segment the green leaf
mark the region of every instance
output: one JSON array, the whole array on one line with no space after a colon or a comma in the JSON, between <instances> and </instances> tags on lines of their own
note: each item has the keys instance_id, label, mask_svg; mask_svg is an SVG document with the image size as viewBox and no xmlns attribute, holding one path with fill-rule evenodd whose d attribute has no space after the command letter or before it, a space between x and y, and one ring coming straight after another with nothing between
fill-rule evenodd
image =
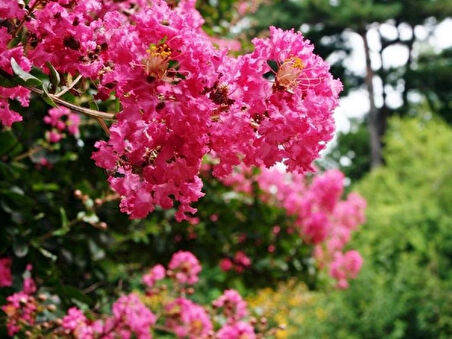
<instances>
[{"instance_id":1,"label":"green leaf","mask_svg":"<svg viewBox=\"0 0 452 339\"><path fill-rule=\"evenodd\" d=\"M8 44L8 48L11 48L9 49L16 47L21 41L23 37L22 34L19 34L19 35L12 39Z\"/></svg>"},{"instance_id":2,"label":"green leaf","mask_svg":"<svg viewBox=\"0 0 452 339\"><path fill-rule=\"evenodd\" d=\"M55 183L50 183L38 182L33 184L32 183L32 187L33 191L56 191L60 190L60 187Z\"/></svg>"},{"instance_id":3,"label":"green leaf","mask_svg":"<svg viewBox=\"0 0 452 339\"><path fill-rule=\"evenodd\" d=\"M56 90L59 85L61 80L60 76L58 72L50 62L46 62L46 65L50 72L49 78L52 85L54 91L56 91Z\"/></svg>"},{"instance_id":4,"label":"green leaf","mask_svg":"<svg viewBox=\"0 0 452 339\"><path fill-rule=\"evenodd\" d=\"M3 155L13 156L17 154L22 150L22 146L19 142L16 136L10 131L2 131L4 132L0 132L0 154Z\"/></svg>"},{"instance_id":5,"label":"green leaf","mask_svg":"<svg viewBox=\"0 0 452 339\"><path fill-rule=\"evenodd\" d=\"M120 102L118 98L116 98L115 103L115 113L119 113L121 110L121 106Z\"/></svg>"},{"instance_id":6,"label":"green leaf","mask_svg":"<svg viewBox=\"0 0 452 339\"><path fill-rule=\"evenodd\" d=\"M57 107L56 103L53 100L50 96L48 91L48 87L50 83L47 82L43 84L42 88L44 92L44 95L42 97L44 101L48 104L53 107Z\"/></svg>"},{"instance_id":7,"label":"green leaf","mask_svg":"<svg viewBox=\"0 0 452 339\"><path fill-rule=\"evenodd\" d=\"M92 302L91 298L90 298L80 290L75 287L67 285L61 285L56 287L56 292L60 295L74 302L75 300L86 304L90 304Z\"/></svg>"},{"instance_id":8,"label":"green leaf","mask_svg":"<svg viewBox=\"0 0 452 339\"><path fill-rule=\"evenodd\" d=\"M29 73L24 71L14 58L11 58L11 66L15 75L16 75L29 86L40 86L42 83L42 81Z\"/></svg>"},{"instance_id":9,"label":"green leaf","mask_svg":"<svg viewBox=\"0 0 452 339\"><path fill-rule=\"evenodd\" d=\"M61 224L63 228L67 228L69 223L67 217L65 210L63 207L60 207Z\"/></svg>"},{"instance_id":10,"label":"green leaf","mask_svg":"<svg viewBox=\"0 0 452 339\"><path fill-rule=\"evenodd\" d=\"M58 229L53 232L52 233L53 236L58 236L56 237L62 236L68 233L70 229L69 224L65 210L61 206L60 210L61 224L61 228Z\"/></svg>"}]
</instances>

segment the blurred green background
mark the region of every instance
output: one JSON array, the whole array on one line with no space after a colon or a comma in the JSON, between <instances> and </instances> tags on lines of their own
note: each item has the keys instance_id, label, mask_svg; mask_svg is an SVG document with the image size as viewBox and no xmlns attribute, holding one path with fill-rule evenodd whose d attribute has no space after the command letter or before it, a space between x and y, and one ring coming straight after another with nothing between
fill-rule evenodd
<instances>
[{"instance_id":1,"label":"blurred green background","mask_svg":"<svg viewBox=\"0 0 452 339\"><path fill-rule=\"evenodd\" d=\"M259 34L268 24L300 30L315 44L318 53L331 62L333 74L340 78L345 86L341 106L337 113L338 134L335 143L320 162L323 167L339 167L350 180L350 187L361 193L368 201L367 222L355 236L351 245L363 254L365 263L359 277L347 291L323 292L304 292L301 286L298 306L281 313L288 319L289 329L284 335L295 338L449 338L452 334L452 274L451 269L452 247L452 132L451 128L452 116L452 1L305 0L266 2L251 18L250 34ZM277 292L263 291L264 299L278 300L293 291L282 284ZM267 301L265 308L268 312L272 308Z\"/></svg>"}]
</instances>

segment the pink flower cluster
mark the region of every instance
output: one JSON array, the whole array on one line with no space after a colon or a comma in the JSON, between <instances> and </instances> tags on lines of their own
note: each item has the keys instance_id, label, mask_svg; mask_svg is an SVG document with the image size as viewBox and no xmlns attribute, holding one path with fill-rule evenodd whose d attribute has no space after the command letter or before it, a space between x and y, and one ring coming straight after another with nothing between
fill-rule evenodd
<instances>
[{"instance_id":1,"label":"pink flower cluster","mask_svg":"<svg viewBox=\"0 0 452 339\"><path fill-rule=\"evenodd\" d=\"M223 258L220 262L220 268L224 271L228 271L232 269L238 273L241 273L246 269L250 267L252 262L250 258L242 251L237 251L234 256L233 258Z\"/></svg>"},{"instance_id":2,"label":"pink flower cluster","mask_svg":"<svg viewBox=\"0 0 452 339\"><path fill-rule=\"evenodd\" d=\"M342 87L340 81L332 79L327 63L313 53L313 46L299 33L270 28L270 38L253 40L254 52L237 58L228 56L226 48L217 49L202 28L203 20L195 8L195 0L181 0L177 6L167 4L164 0L123 2L94 0L78 1L57 0L41 2L39 6L31 6L34 15L14 4L8 9L0 7L7 19L27 17L23 42L13 49L7 47L16 31L10 32L5 28L0 28L0 69L11 74L10 60L13 56L26 72L33 66L49 73L45 62L50 62L60 74L82 75L97 90L96 99L107 100L114 93L122 108L110 130L109 141L98 141L93 158L98 166L107 169L111 186L121 197L120 208L134 218L143 218L157 206L168 208L178 205L177 220L186 219L196 211L190 204L203 196L199 173L203 156L208 154L218 160L213 173L219 177L230 174L234 166L241 164L272 167L277 161L286 163L290 171L303 171L311 168L311 164L332 137L334 126L332 112L338 103L338 95ZM7 98L17 98L27 106L29 91L20 87L0 89L0 119L7 127L22 117L9 109ZM51 123L57 129L49 133L49 140L57 141L64 126L56 122ZM75 130L76 122L70 117L71 125L66 127Z\"/></svg>"},{"instance_id":3,"label":"pink flower cluster","mask_svg":"<svg viewBox=\"0 0 452 339\"><path fill-rule=\"evenodd\" d=\"M0 287L8 287L12 285L12 281L11 266L12 262L10 258L4 257L6 258L0 258Z\"/></svg>"},{"instance_id":4,"label":"pink flower cluster","mask_svg":"<svg viewBox=\"0 0 452 339\"><path fill-rule=\"evenodd\" d=\"M156 282L165 278L166 273L165 268L161 265L159 264L151 268L149 272L142 277L142 282L149 288L153 288Z\"/></svg>"},{"instance_id":5,"label":"pink flower cluster","mask_svg":"<svg viewBox=\"0 0 452 339\"><path fill-rule=\"evenodd\" d=\"M246 303L237 291L233 290L226 290L220 297L213 302L213 305L218 308L222 308L223 312L229 323L233 323L247 316L248 314L247 307Z\"/></svg>"},{"instance_id":6,"label":"pink flower cluster","mask_svg":"<svg viewBox=\"0 0 452 339\"><path fill-rule=\"evenodd\" d=\"M40 295L35 299L36 286L30 276L31 267L27 268L23 290L8 297L8 303L1 308L7 314L7 325L9 335L21 334L33 327L33 333L40 337L40 334L53 337L85 339L103 339L126 338L151 339L155 331L170 333L180 338L199 339L215 338L220 339L229 339L256 338L256 331L263 337L273 329L260 326L255 329L252 325L246 303L236 290L227 290L218 298L212 302L212 307L203 306L192 301L185 295L193 293L193 287L185 286L189 279L180 279L175 272L183 267L196 267L195 271L201 268L196 257L189 252L178 252L173 255L167 270L161 265L155 266L141 278L146 288L146 293L135 292L122 296L113 303L111 315L102 315L89 311L89 317L76 307L71 307L61 319L45 319L49 312L57 311L55 305L44 305L39 303L49 298ZM171 269L172 264L177 263Z\"/></svg>"},{"instance_id":7,"label":"pink flower cluster","mask_svg":"<svg viewBox=\"0 0 452 339\"><path fill-rule=\"evenodd\" d=\"M64 130L75 136L79 135L80 116L71 112L68 108L62 107L57 108L53 108L48 111L48 115L44 116L44 122L52 126L52 130L46 134L47 140L53 143L59 142L64 136Z\"/></svg>"},{"instance_id":8,"label":"pink flower cluster","mask_svg":"<svg viewBox=\"0 0 452 339\"><path fill-rule=\"evenodd\" d=\"M94 338L96 334L102 333L103 329L103 325L101 321L97 321L93 322L89 321L85 316L82 311L75 307L73 307L68 310L67 314L63 317L62 322L63 333L68 334L73 334L77 338L89 339Z\"/></svg>"},{"instance_id":9,"label":"pink flower cluster","mask_svg":"<svg viewBox=\"0 0 452 339\"><path fill-rule=\"evenodd\" d=\"M193 284L197 283L199 279L198 276L202 268L198 260L191 252L183 251L179 251L173 255L168 267L175 276L177 281L182 284Z\"/></svg>"},{"instance_id":10,"label":"pink flower cluster","mask_svg":"<svg viewBox=\"0 0 452 339\"><path fill-rule=\"evenodd\" d=\"M337 287L344 289L348 287L348 279L352 279L356 278L363 264L363 260L360 254L356 250L352 250L345 253L335 252L333 260L330 266L330 275L337 280Z\"/></svg>"},{"instance_id":11,"label":"pink flower cluster","mask_svg":"<svg viewBox=\"0 0 452 339\"><path fill-rule=\"evenodd\" d=\"M253 328L250 324L245 322L240 321L234 323L225 325L218 331L217 336L218 339L240 339L244 338L249 339L255 339L256 335Z\"/></svg>"},{"instance_id":12,"label":"pink flower cluster","mask_svg":"<svg viewBox=\"0 0 452 339\"><path fill-rule=\"evenodd\" d=\"M156 316L142 303L137 295L133 294L128 294L130 295L120 297L113 305L112 309L113 317L113 323L115 327L115 333L124 338L130 338L134 334L139 339L147 339L151 338L150 329L152 325L156 322Z\"/></svg>"},{"instance_id":13,"label":"pink flower cluster","mask_svg":"<svg viewBox=\"0 0 452 339\"><path fill-rule=\"evenodd\" d=\"M17 99L23 107L28 107L30 91L22 87L0 87L0 122L4 125L9 127L15 122L22 121L22 116L18 113L12 110L9 105L8 99ZM10 63L12 58L26 71L31 70L31 63L23 54L23 48L21 47L8 48L8 44L12 38L6 27L0 27L0 70L12 75L13 73ZM0 3L0 18L13 18L19 16L23 16L23 10L18 9L18 3L14 0Z\"/></svg>"},{"instance_id":14,"label":"pink flower cluster","mask_svg":"<svg viewBox=\"0 0 452 339\"><path fill-rule=\"evenodd\" d=\"M155 324L156 316L142 303L137 295L132 293L121 297L112 305L112 316L107 317L103 320L99 319L94 321L88 320L81 310L75 307L70 308L62 320L62 333L73 336L80 339L91 339L95 338L112 339L119 336L123 338L130 338L135 337L139 339L152 339L151 326Z\"/></svg>"},{"instance_id":15,"label":"pink flower cluster","mask_svg":"<svg viewBox=\"0 0 452 339\"><path fill-rule=\"evenodd\" d=\"M165 307L165 312L167 316L166 326L170 329L180 338L191 338L189 339L206 338L213 329L211 321L207 313L203 307L194 303L186 298L179 298Z\"/></svg>"},{"instance_id":16,"label":"pink flower cluster","mask_svg":"<svg viewBox=\"0 0 452 339\"><path fill-rule=\"evenodd\" d=\"M7 298L7 304L6 304L0 308L7 314L7 324L8 335L13 336L25 326L28 327L32 327L35 323L35 319L38 306L37 301L33 295L36 291L36 286L33 279L31 277L31 265L28 265L22 290L13 294Z\"/></svg>"},{"instance_id":17,"label":"pink flower cluster","mask_svg":"<svg viewBox=\"0 0 452 339\"><path fill-rule=\"evenodd\" d=\"M319 175L314 176L311 180L303 175L295 173L286 173L275 168L267 169L262 167L255 179L260 189L260 198L268 203L282 207L290 215L295 217L294 226L304 241L314 245L314 254L320 267L330 265L330 275L338 281L341 286L345 286L344 279L351 279L355 278L362 264L350 265L348 260L343 259L347 254L342 253L343 249L350 240L352 232L356 230L360 224L365 223L365 214L366 202L358 193L350 193L345 200L341 200L344 184L344 176L339 170L331 170ZM232 177L222 181L226 184L239 191L249 194L253 179L250 169L237 169ZM353 250L347 258L353 257L355 263L362 259L356 259L359 253ZM275 236L279 235L280 227L278 226L272 229ZM276 247L270 247L268 251L274 251ZM340 273L349 269L349 273ZM227 266L223 262L222 266Z\"/></svg>"}]
</instances>

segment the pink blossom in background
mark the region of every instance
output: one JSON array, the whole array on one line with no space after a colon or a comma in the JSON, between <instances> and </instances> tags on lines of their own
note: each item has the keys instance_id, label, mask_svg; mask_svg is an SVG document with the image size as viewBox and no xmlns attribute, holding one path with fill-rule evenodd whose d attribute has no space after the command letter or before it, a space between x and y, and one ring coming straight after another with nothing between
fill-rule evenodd
<instances>
[{"instance_id":1,"label":"pink blossom in background","mask_svg":"<svg viewBox=\"0 0 452 339\"><path fill-rule=\"evenodd\" d=\"M29 326L33 326L35 322L35 315L37 308L37 304L35 298L31 296L23 291L18 292L6 298L8 304L6 304L0 308L6 313L7 317L7 323L8 335L12 336L18 332L23 324L27 324Z\"/></svg>"},{"instance_id":2,"label":"pink blossom in background","mask_svg":"<svg viewBox=\"0 0 452 339\"><path fill-rule=\"evenodd\" d=\"M231 51L240 51L242 47L240 42L238 40L232 39L219 38L217 37L209 36L209 38L213 44L218 46L221 49L225 49Z\"/></svg>"},{"instance_id":3,"label":"pink blossom in background","mask_svg":"<svg viewBox=\"0 0 452 339\"><path fill-rule=\"evenodd\" d=\"M335 219L347 228L351 230L355 230L358 226L366 221L365 213L366 206L367 204L365 199L355 192L350 193L345 201L340 201L336 206L334 211Z\"/></svg>"},{"instance_id":4,"label":"pink blossom in background","mask_svg":"<svg viewBox=\"0 0 452 339\"><path fill-rule=\"evenodd\" d=\"M244 338L249 339L255 339L256 335L252 326L248 323L243 322L239 321L231 324L227 324L222 327L217 333L217 339L240 339Z\"/></svg>"},{"instance_id":5,"label":"pink blossom in background","mask_svg":"<svg viewBox=\"0 0 452 339\"><path fill-rule=\"evenodd\" d=\"M67 312L67 314L63 317L62 322L62 327L67 330L73 331L82 326L86 326L86 322L87 320L85 316L82 311L75 307L71 307Z\"/></svg>"},{"instance_id":6,"label":"pink blossom in background","mask_svg":"<svg viewBox=\"0 0 452 339\"><path fill-rule=\"evenodd\" d=\"M50 131L46 133L46 138L49 142L54 143L56 143L60 141L63 137L63 135L55 131Z\"/></svg>"},{"instance_id":7,"label":"pink blossom in background","mask_svg":"<svg viewBox=\"0 0 452 339\"><path fill-rule=\"evenodd\" d=\"M231 270L233 268L233 264L231 260L227 258L223 258L222 260L221 258L219 265L222 270L226 272L227 271Z\"/></svg>"},{"instance_id":8,"label":"pink blossom in background","mask_svg":"<svg viewBox=\"0 0 452 339\"><path fill-rule=\"evenodd\" d=\"M162 265L158 264L150 269L149 273L145 274L142 278L142 282L149 288L155 287L154 286L156 281L161 280L165 277L166 272L164 267Z\"/></svg>"},{"instance_id":9,"label":"pink blossom in background","mask_svg":"<svg viewBox=\"0 0 452 339\"><path fill-rule=\"evenodd\" d=\"M365 220L366 201L359 194L352 192L346 198L342 199L344 187L344 176L339 170L331 170L314 175L311 180L304 175L295 173L288 173L274 167L269 169L265 168L260 168L256 178L249 177L250 168L246 168L242 171L238 166L232 176L220 180L226 185L233 187L236 191L246 194L251 194L240 187L252 185L254 179L259 187L259 198L269 204L273 204L284 209L287 214L295 217L294 225L287 227L287 233L292 234L296 228L300 237L307 243L315 245L313 254L316 259L318 267L322 268L334 266L333 271L337 271L338 261L341 257L343 249L350 241L352 234ZM273 236L277 236L280 231L280 226L274 226L271 231ZM334 278L341 280L341 285L344 289L346 280L337 278L340 274L335 274ZM275 249L274 245L270 245L267 249L271 254ZM353 276L347 274L347 279ZM335 259L336 263L332 264Z\"/></svg>"},{"instance_id":10,"label":"pink blossom in background","mask_svg":"<svg viewBox=\"0 0 452 339\"><path fill-rule=\"evenodd\" d=\"M33 279L31 277L27 277L24 279L23 286L23 291L28 294L32 294L36 292L37 288L35 283Z\"/></svg>"},{"instance_id":11,"label":"pink blossom in background","mask_svg":"<svg viewBox=\"0 0 452 339\"><path fill-rule=\"evenodd\" d=\"M192 339L205 338L212 329L213 327L208 315L202 306L200 306L185 298L179 298L166 307L166 311L169 316L166 322L166 326L175 332L176 335L180 338L188 338Z\"/></svg>"},{"instance_id":12,"label":"pink blossom in background","mask_svg":"<svg viewBox=\"0 0 452 339\"><path fill-rule=\"evenodd\" d=\"M234 322L243 318L248 315L247 307L246 303L237 291L233 290L226 290L220 297L213 302L213 305L218 308L223 308L223 312L229 322Z\"/></svg>"},{"instance_id":13,"label":"pink blossom in background","mask_svg":"<svg viewBox=\"0 0 452 339\"><path fill-rule=\"evenodd\" d=\"M191 252L183 251L179 251L174 254L168 266L168 268L174 272L177 280L183 284L194 284L199 280L198 275L202 268L198 260Z\"/></svg>"},{"instance_id":14,"label":"pink blossom in background","mask_svg":"<svg viewBox=\"0 0 452 339\"><path fill-rule=\"evenodd\" d=\"M8 287L12 285L12 277L11 270L12 260L9 258L0 258L0 287Z\"/></svg>"},{"instance_id":15,"label":"pink blossom in background","mask_svg":"<svg viewBox=\"0 0 452 339\"><path fill-rule=\"evenodd\" d=\"M317 244L324 241L327 237L331 227L330 222L328 216L321 212L314 212L305 218L301 223L300 228L303 235L310 243Z\"/></svg>"},{"instance_id":16,"label":"pink blossom in background","mask_svg":"<svg viewBox=\"0 0 452 339\"><path fill-rule=\"evenodd\" d=\"M139 339L148 339L152 338L150 330L152 325L156 322L156 316L142 303L137 295L132 293L121 297L113 304L112 309L113 316L116 322L117 331L129 337L133 334Z\"/></svg>"},{"instance_id":17,"label":"pink blossom in background","mask_svg":"<svg viewBox=\"0 0 452 339\"><path fill-rule=\"evenodd\" d=\"M337 286L343 289L348 287L348 280L356 278L363 264L363 260L361 256L357 251L352 250L343 254L339 252L336 252L333 260L330 267L330 274L333 278L337 280Z\"/></svg>"},{"instance_id":18,"label":"pink blossom in background","mask_svg":"<svg viewBox=\"0 0 452 339\"><path fill-rule=\"evenodd\" d=\"M47 115L44 118L44 122L52 126L52 130L46 133L46 137L49 142L55 143L60 141L64 136L64 132L67 131L71 134L75 136L79 136L79 131L80 117L76 114L72 113L68 108L62 107L57 107L49 110Z\"/></svg>"},{"instance_id":19,"label":"pink blossom in background","mask_svg":"<svg viewBox=\"0 0 452 339\"><path fill-rule=\"evenodd\" d=\"M250 267L252 262L250 258L242 251L238 251L235 253L234 260L234 268L236 272L240 273L244 271L244 269Z\"/></svg>"}]
</instances>

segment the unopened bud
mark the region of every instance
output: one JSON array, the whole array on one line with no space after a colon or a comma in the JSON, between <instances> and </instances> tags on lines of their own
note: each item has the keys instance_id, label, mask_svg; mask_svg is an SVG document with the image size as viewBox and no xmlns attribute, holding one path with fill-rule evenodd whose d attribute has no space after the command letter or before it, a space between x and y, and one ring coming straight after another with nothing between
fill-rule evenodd
<instances>
[{"instance_id":1,"label":"unopened bud","mask_svg":"<svg viewBox=\"0 0 452 339\"><path fill-rule=\"evenodd\" d=\"M106 230L108 226L107 223L103 222L99 222L97 225L99 229Z\"/></svg>"},{"instance_id":2,"label":"unopened bud","mask_svg":"<svg viewBox=\"0 0 452 339\"><path fill-rule=\"evenodd\" d=\"M74 196L79 199L83 198L82 197L82 192L78 189L74 191Z\"/></svg>"}]
</instances>

